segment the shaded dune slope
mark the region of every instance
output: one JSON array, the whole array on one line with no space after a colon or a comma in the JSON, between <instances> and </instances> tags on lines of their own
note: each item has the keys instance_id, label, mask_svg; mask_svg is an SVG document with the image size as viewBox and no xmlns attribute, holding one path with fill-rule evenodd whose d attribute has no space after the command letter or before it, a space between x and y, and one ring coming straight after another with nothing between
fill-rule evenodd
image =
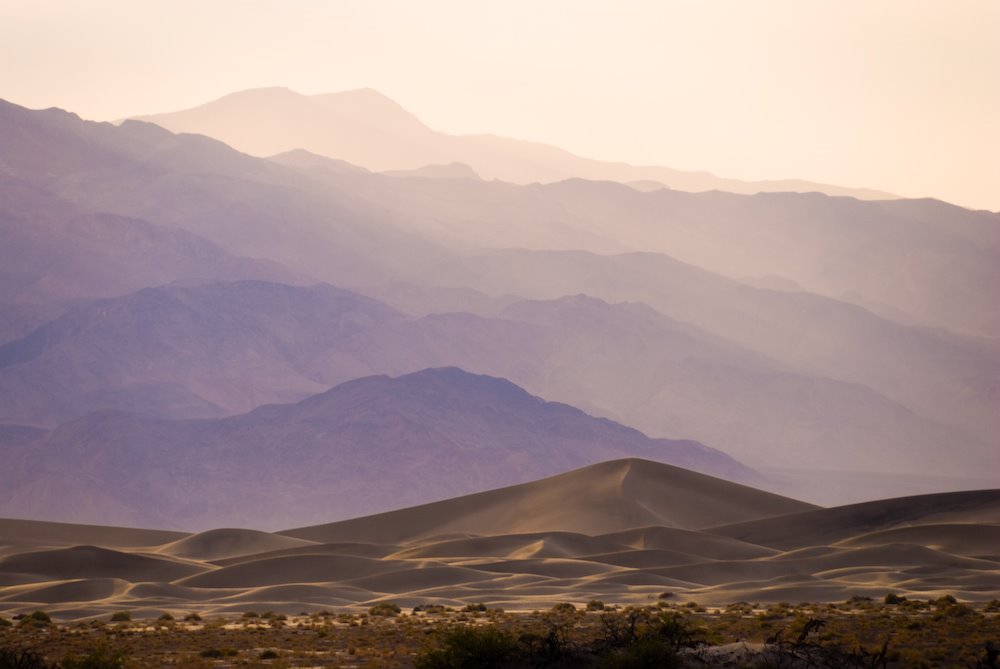
<instances>
[{"instance_id":1,"label":"shaded dune slope","mask_svg":"<svg viewBox=\"0 0 1000 669\"><path fill-rule=\"evenodd\" d=\"M887 591L927 599L950 593L963 600L987 601L1000 595L998 490L940 494L824 509L663 464L633 458L601 463L534 482L352 520L273 533L242 529L222 529L192 534L0 520L0 611L12 614L44 608L60 619L86 619L126 608L142 618L172 613L233 614L256 608L292 613L343 608L360 610L387 599L405 607L432 604L460 607L475 602L511 609L543 609L563 600L580 604L595 599L626 605L649 605L667 590L677 599L719 605L737 601L841 601L853 596L882 597ZM87 536L104 538L117 547L78 545Z\"/></svg>"}]
</instances>

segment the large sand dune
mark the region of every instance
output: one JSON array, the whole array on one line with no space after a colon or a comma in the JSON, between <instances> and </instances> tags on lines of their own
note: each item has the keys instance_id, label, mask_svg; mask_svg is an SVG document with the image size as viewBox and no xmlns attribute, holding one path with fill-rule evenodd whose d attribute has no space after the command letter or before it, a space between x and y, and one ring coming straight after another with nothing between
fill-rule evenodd
<instances>
[{"instance_id":1,"label":"large sand dune","mask_svg":"<svg viewBox=\"0 0 1000 669\"><path fill-rule=\"evenodd\" d=\"M650 604L669 591L672 598L720 605L736 601L840 601L856 595L880 597L889 591L922 598L951 594L961 599L983 601L1000 595L1000 490L939 494L824 509L662 464L630 459L603 463L534 482L344 522L272 533L241 529L223 529L191 534L0 519L0 612L11 614L43 608L63 619L84 619L126 608L139 617L169 612L235 613L256 609L296 612L368 607L379 601L457 606L475 602L512 609L536 609L562 601L582 603L594 599L623 604Z\"/></svg>"}]
</instances>

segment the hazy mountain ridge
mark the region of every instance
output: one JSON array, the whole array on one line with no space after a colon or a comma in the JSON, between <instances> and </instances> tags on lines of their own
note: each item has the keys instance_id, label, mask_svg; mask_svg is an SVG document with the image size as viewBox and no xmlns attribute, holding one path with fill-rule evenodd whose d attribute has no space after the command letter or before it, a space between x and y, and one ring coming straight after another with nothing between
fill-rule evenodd
<instances>
[{"instance_id":1,"label":"hazy mountain ridge","mask_svg":"<svg viewBox=\"0 0 1000 669\"><path fill-rule=\"evenodd\" d=\"M208 239L233 255L271 259L308 275L317 268L322 276L357 282L378 282L394 275L397 262L417 252L434 259L436 246L405 230L379 221L377 213L349 210L292 168L238 153L217 140L195 135L177 135L151 124L129 121L119 126L88 122L61 110L34 112L5 102L0 108L5 141L0 147L0 163L15 185L24 185L68 205L81 214L111 214L181 229ZM15 203L11 207L30 212L36 203Z\"/></svg>"},{"instance_id":2,"label":"hazy mountain ridge","mask_svg":"<svg viewBox=\"0 0 1000 669\"><path fill-rule=\"evenodd\" d=\"M937 461L939 473L952 472L957 463L942 455L939 444L946 441L972 455L987 449L973 440L923 419L865 387L807 375L639 304L610 304L584 296L514 303L492 319L458 313L409 318L374 300L325 285L299 287L261 282L180 284L147 289L124 297L93 302L0 349L0 393L9 398L0 412L0 421L54 426L96 410L126 410L173 418L214 417L246 412L263 403L296 401L344 381L369 374L402 374L433 366L451 365L508 378L534 392L637 427L658 436L701 439L756 465L842 468L844 462L893 472Z\"/></svg>"},{"instance_id":3,"label":"hazy mountain ridge","mask_svg":"<svg viewBox=\"0 0 1000 669\"><path fill-rule=\"evenodd\" d=\"M451 248L429 232L428 220L454 225L461 222L463 211L481 211L510 198L530 216L509 215L512 237L518 220L551 222L547 211L598 196L621 202L587 220L593 240L614 240L603 220L628 220L645 200L735 207L744 202L764 203L785 212L779 219L796 220L796 207L821 211L844 203L820 196L759 196L639 192L615 184L575 181L545 186L373 176L328 159L319 160L321 175L240 154L207 137L176 136L148 124L128 122L119 127L83 122L64 111L30 112L9 104L1 108L6 128L28 128L31 141L0 143L7 184L43 195L39 210L50 207L54 220L75 220L76 214L111 221L145 220L163 229L175 228L209 239L225 252L291 263L301 273L349 286L395 281L547 300L582 293L613 302L645 302L675 321L694 326L688 334L711 354L672 359L662 350L655 353L668 384L657 380L638 352L626 360L642 377L651 399L629 403L595 374L587 379L588 352L612 346L601 363L606 373L615 370L614 328L601 328L574 341L570 357L556 355L566 340L558 317L485 319L459 314L387 321L365 344L379 364L321 357L336 351L324 345L320 357L293 363L275 354L275 345L245 341L246 348L230 352L228 363L266 351L268 375L285 380L269 390L260 378L231 377L233 393L202 372L203 379L146 379L146 388L127 375L143 373L139 358L120 361L126 374L104 386L95 383L93 396L71 399L64 407L49 393L51 379L80 367L79 351L112 351L106 346L79 349L35 376L28 367L35 362L6 367L8 406L30 413L12 413L10 420L26 421L40 406L67 417L97 408L175 407L176 415L215 415L246 410L257 401L288 401L357 374L408 372L448 364L510 378L536 392L600 411L654 434L700 438L732 446L743 428L745 453L768 441L801 444L802 434L819 434L812 447L794 451L834 456L848 445L866 457L935 452L934 443L947 443L964 455L958 458L939 455L946 466L991 471L997 428L994 369L999 350L989 342L906 326L839 301L802 292L755 289L663 254L631 253L606 256L575 251L486 251ZM696 433L725 407L741 405L742 399L757 395L774 410L789 399L805 398L795 404L796 430L776 440L774 429L746 429L746 420L722 427L709 439ZM848 203L848 209L897 206L937 235L955 209L938 203ZM989 245L992 217L955 227L955 249ZM193 342L192 360L205 361L207 349L181 321L174 331L177 341ZM79 270L81 284L100 278L102 268ZM487 305L472 293L462 298L491 312L506 300ZM439 199L450 194L465 205L442 210ZM877 220L872 218L870 244L882 244ZM212 397L232 398L244 403L227 409ZM578 204L562 235L576 234L570 223L582 214ZM738 415L749 417L760 405L742 405ZM690 342L668 326L672 343ZM399 217L399 206L413 204L409 218ZM102 375L100 364L76 380ZM146 263L123 263L125 275ZM162 279L138 273L136 284ZM937 260L920 270L932 277ZM623 316L611 309L597 320ZM408 312L404 295L393 304ZM921 466L922 459L906 458L906 465ZM224 327L211 336L232 335ZM164 351L180 350L165 341ZM24 209L36 203L25 196Z\"/></svg>"},{"instance_id":4,"label":"hazy mountain ridge","mask_svg":"<svg viewBox=\"0 0 1000 669\"><path fill-rule=\"evenodd\" d=\"M351 381L292 405L264 405L247 414L221 419L171 421L118 412L94 413L60 427L31 442L23 439L3 446L9 467L4 470L0 515L166 527L207 528L222 525L250 525L269 528L348 517L477 491L491 485L516 483L606 459L609 454L654 458L740 480L756 480L755 473L723 453L694 442L651 439L637 431L562 404L545 402L503 379L473 375L455 368L440 368L396 378L370 377Z\"/></svg>"},{"instance_id":5,"label":"hazy mountain ridge","mask_svg":"<svg viewBox=\"0 0 1000 669\"><path fill-rule=\"evenodd\" d=\"M665 314L794 367L797 371L865 385L916 411L993 444L1000 433L996 403L996 383L991 371L998 363L995 349L978 340L892 322L856 306L804 292L780 292L752 288L660 254L644 253L603 256L581 252L523 251L497 251L471 256L459 270L441 266L428 280L443 285L465 285L489 294L517 294L536 299L549 299L580 292L611 302L642 301Z\"/></svg>"},{"instance_id":6,"label":"hazy mountain ridge","mask_svg":"<svg viewBox=\"0 0 1000 669\"><path fill-rule=\"evenodd\" d=\"M601 255L654 251L729 277L777 275L797 284L800 289L855 303L890 318L996 338L1000 333L1000 317L991 305L1000 283L1000 214L976 212L930 200L867 202L818 194L766 193L751 196L717 192L695 194L671 191L640 193L620 184L576 179L550 184L523 186L504 183L412 178L389 183L372 174L332 172L316 177L357 210L378 210L397 226L417 230L437 243L464 248L521 248L535 250L583 250Z\"/></svg>"},{"instance_id":7,"label":"hazy mountain ridge","mask_svg":"<svg viewBox=\"0 0 1000 669\"><path fill-rule=\"evenodd\" d=\"M658 166L637 166L582 158L552 146L486 134L458 136L433 131L397 103L369 88L307 97L284 88L263 88L234 93L196 108L176 112L139 117L177 132L194 132L216 137L239 149L258 156L268 156L299 148L360 165L375 171L411 170L434 164L465 163L485 179L498 179L515 183L552 182L574 177L620 181L653 180L673 188L699 191L717 189L738 192L754 192L770 190L813 190L878 199L894 197L888 194L865 189L850 189L802 181L750 182L720 178L705 172L686 172Z\"/></svg>"}]
</instances>

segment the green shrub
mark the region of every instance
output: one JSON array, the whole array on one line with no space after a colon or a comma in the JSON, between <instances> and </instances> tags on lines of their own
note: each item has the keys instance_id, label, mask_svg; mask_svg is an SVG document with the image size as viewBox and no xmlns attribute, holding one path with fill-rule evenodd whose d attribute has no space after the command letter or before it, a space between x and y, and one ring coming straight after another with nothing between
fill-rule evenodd
<instances>
[{"instance_id":1,"label":"green shrub","mask_svg":"<svg viewBox=\"0 0 1000 669\"><path fill-rule=\"evenodd\" d=\"M368 612L370 616L378 616L389 617L399 615L402 609L395 602L379 602L370 608Z\"/></svg>"},{"instance_id":2,"label":"green shrub","mask_svg":"<svg viewBox=\"0 0 1000 669\"><path fill-rule=\"evenodd\" d=\"M932 602L933 606L940 609L943 608L947 608L948 606L956 604L957 602L956 598L952 595L948 594L938 598Z\"/></svg>"},{"instance_id":3,"label":"green shrub","mask_svg":"<svg viewBox=\"0 0 1000 669\"><path fill-rule=\"evenodd\" d=\"M37 610L32 613L20 616L18 625L22 627L27 626L45 627L52 624L51 618L45 611Z\"/></svg>"},{"instance_id":4,"label":"green shrub","mask_svg":"<svg viewBox=\"0 0 1000 669\"><path fill-rule=\"evenodd\" d=\"M602 657L597 666L601 669L671 669L682 666L678 655L665 644L654 639L646 638L623 650Z\"/></svg>"},{"instance_id":5,"label":"green shrub","mask_svg":"<svg viewBox=\"0 0 1000 669\"><path fill-rule=\"evenodd\" d=\"M415 664L416 669L511 669L522 666L519 647L511 635L494 627L484 627L480 628L460 627L449 632L444 636L442 647L425 653L417 657Z\"/></svg>"},{"instance_id":6,"label":"green shrub","mask_svg":"<svg viewBox=\"0 0 1000 669\"><path fill-rule=\"evenodd\" d=\"M124 655L119 651L113 650L106 646L99 646L87 654L82 656L71 654L66 656L60 665L61 669L122 669L125 665Z\"/></svg>"}]
</instances>

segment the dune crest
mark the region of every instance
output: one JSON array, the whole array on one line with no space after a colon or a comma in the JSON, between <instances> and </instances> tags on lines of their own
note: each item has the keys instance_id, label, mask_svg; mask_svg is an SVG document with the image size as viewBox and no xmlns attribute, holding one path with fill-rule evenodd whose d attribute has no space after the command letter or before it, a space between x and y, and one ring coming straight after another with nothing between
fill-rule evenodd
<instances>
[{"instance_id":1,"label":"dune crest","mask_svg":"<svg viewBox=\"0 0 1000 669\"><path fill-rule=\"evenodd\" d=\"M825 509L661 463L629 458L596 464L537 481L347 521L270 533L244 529L221 529L192 534L21 521L0 521L0 612L25 612L44 604L58 619L86 618L125 608L159 615L158 611L232 613L256 606L289 613L330 609L362 610L387 598L404 606L435 604L460 607L477 601L509 609L541 609L562 601L647 605L668 590L675 599L722 605L737 601L841 601L853 596L883 597L886 592L924 598L950 594L965 600L988 601L1000 593L1000 556L995 548L1000 490L930 495ZM104 537L115 549L77 544L86 533ZM59 547L39 550L38 541ZM138 545L153 539L160 545Z\"/></svg>"}]
</instances>

